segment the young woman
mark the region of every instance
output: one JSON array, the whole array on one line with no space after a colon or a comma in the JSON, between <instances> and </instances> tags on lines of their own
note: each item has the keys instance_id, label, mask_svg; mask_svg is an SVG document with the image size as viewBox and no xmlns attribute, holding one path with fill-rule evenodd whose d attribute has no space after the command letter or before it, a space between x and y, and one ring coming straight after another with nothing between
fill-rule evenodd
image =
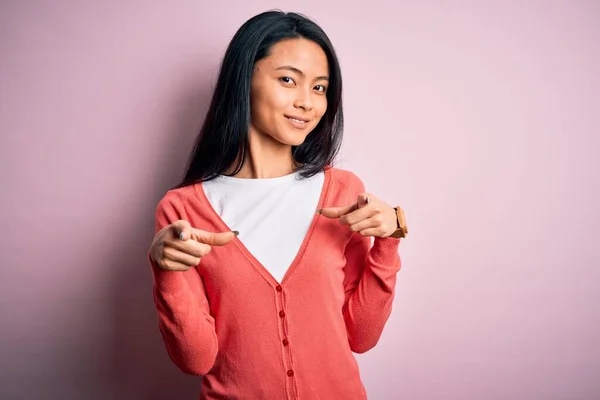
<instances>
[{"instance_id":1,"label":"young woman","mask_svg":"<svg viewBox=\"0 0 600 400\"><path fill-rule=\"evenodd\" d=\"M331 43L321 28L300 14L271 11L252 17L238 30L226 51L212 100L182 183L162 198L156 210L156 234L149 253L154 279L154 295L160 331L171 359L183 372L203 376L200 399L307 399L366 399L366 395L353 353L364 353L376 345L391 311L397 273L400 269L399 240L407 233L402 211L367 193L361 180L354 173L331 166L342 139L342 83L339 63Z\"/></svg>"}]
</instances>

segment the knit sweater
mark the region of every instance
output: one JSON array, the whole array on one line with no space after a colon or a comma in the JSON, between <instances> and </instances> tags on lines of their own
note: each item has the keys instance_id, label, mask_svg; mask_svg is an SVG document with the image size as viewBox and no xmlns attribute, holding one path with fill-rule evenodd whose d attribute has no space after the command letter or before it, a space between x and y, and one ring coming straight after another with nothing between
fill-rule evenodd
<instances>
[{"instance_id":1,"label":"knit sweater","mask_svg":"<svg viewBox=\"0 0 600 400\"><path fill-rule=\"evenodd\" d=\"M348 226L316 213L297 255L279 284L237 238L225 246L213 248L197 267L184 272L164 271L152 262L154 300L157 312L159 329L169 355L173 362L186 373L202 376L200 400L217 399L244 400L294 399L307 400L366 400L366 392L361 380L357 363L352 352L363 353L374 347L378 341L391 312L397 274L400 270L399 239L364 237L351 231ZM231 231L211 206L200 183L167 192L156 208L156 231L173 222L182 219L189 221L193 227L212 232ZM319 208L351 205L365 189L361 180L351 172L337 168L325 167L325 180L319 202Z\"/></svg>"}]
</instances>

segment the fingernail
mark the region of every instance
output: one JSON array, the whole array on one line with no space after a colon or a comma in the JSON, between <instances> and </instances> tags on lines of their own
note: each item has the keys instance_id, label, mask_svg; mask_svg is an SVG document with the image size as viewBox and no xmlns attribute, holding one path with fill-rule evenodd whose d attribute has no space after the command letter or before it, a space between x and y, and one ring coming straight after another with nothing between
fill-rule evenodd
<instances>
[{"instance_id":1,"label":"fingernail","mask_svg":"<svg viewBox=\"0 0 600 400\"><path fill-rule=\"evenodd\" d=\"M322 209L317 209L316 212L318 214L322 214Z\"/></svg>"},{"instance_id":2,"label":"fingernail","mask_svg":"<svg viewBox=\"0 0 600 400\"><path fill-rule=\"evenodd\" d=\"M184 234L185 233L181 232L179 234L179 239L182 240L184 239Z\"/></svg>"},{"instance_id":3,"label":"fingernail","mask_svg":"<svg viewBox=\"0 0 600 400\"><path fill-rule=\"evenodd\" d=\"M236 237L239 235L239 231L235 230L237 231L232 231Z\"/></svg>"}]
</instances>

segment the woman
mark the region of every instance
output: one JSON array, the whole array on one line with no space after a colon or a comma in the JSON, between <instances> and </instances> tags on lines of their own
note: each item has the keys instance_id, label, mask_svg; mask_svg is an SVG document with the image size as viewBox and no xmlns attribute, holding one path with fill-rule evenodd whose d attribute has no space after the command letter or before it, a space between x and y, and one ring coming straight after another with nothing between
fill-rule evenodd
<instances>
[{"instance_id":1,"label":"woman","mask_svg":"<svg viewBox=\"0 0 600 400\"><path fill-rule=\"evenodd\" d=\"M353 352L364 353L377 343L391 310L400 263L398 245L406 230L401 209L392 207L365 191L362 181L355 174L331 166L342 139L342 81L337 57L327 36L314 22L297 14L272 11L253 17L238 30L225 53L214 94L182 184L166 193L156 209L156 234L149 253L154 279L154 295L160 331L170 357L179 368L188 373L202 376L201 399L366 399Z\"/></svg>"}]
</instances>

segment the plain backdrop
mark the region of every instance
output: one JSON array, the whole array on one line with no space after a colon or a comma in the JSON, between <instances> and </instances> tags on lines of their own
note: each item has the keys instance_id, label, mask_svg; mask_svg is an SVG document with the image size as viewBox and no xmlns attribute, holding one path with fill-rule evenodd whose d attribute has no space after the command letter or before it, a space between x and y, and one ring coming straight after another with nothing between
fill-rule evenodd
<instances>
[{"instance_id":1,"label":"plain backdrop","mask_svg":"<svg viewBox=\"0 0 600 400\"><path fill-rule=\"evenodd\" d=\"M159 336L151 293L151 276L146 256L152 236L155 204L181 176L190 147L202 122L224 49L239 26L254 14L273 8L304 13L323 26L339 53L344 78L345 142L337 166L357 172L373 195L405 208L411 233L400 247L403 263L392 315L376 349L357 357L370 400L600 399L600 246L599 241L600 161L600 3L595 1L301 1L46 1L0 1L0 398L4 400L85 399L197 399L200 379L182 374L170 361Z\"/></svg>"}]
</instances>

